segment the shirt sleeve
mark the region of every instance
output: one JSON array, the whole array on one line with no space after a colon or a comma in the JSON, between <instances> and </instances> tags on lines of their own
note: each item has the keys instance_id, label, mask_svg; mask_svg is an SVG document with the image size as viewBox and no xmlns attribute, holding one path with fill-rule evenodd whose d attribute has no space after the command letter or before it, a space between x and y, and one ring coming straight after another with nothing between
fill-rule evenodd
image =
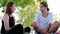
<instances>
[{"instance_id":1,"label":"shirt sleeve","mask_svg":"<svg viewBox=\"0 0 60 34\"><path fill-rule=\"evenodd\" d=\"M53 15L52 12L49 16L49 23L51 24L55 23L53 21Z\"/></svg>"},{"instance_id":2,"label":"shirt sleeve","mask_svg":"<svg viewBox=\"0 0 60 34\"><path fill-rule=\"evenodd\" d=\"M38 23L39 17L38 19L39 15L37 13L34 19L35 20L33 21Z\"/></svg>"}]
</instances>

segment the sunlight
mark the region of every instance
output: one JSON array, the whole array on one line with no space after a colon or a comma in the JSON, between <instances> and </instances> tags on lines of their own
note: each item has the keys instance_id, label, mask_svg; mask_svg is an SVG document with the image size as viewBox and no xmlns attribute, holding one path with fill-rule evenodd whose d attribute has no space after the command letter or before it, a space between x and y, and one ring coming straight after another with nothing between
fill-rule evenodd
<instances>
[{"instance_id":1,"label":"sunlight","mask_svg":"<svg viewBox=\"0 0 60 34\"><path fill-rule=\"evenodd\" d=\"M59 13L60 15L60 0L46 0L48 1L48 5L50 9L50 13L51 11L55 16L57 13L57 18L60 19L59 15L60 17Z\"/></svg>"}]
</instances>

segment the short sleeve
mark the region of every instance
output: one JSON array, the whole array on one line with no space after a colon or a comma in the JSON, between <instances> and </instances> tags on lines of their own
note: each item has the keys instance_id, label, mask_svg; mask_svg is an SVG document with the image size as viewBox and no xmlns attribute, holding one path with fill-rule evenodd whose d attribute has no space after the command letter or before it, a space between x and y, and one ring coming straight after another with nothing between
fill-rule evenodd
<instances>
[{"instance_id":1,"label":"short sleeve","mask_svg":"<svg viewBox=\"0 0 60 34\"><path fill-rule=\"evenodd\" d=\"M51 12L49 15L49 23L51 24L55 23L53 21L53 14Z\"/></svg>"},{"instance_id":2,"label":"short sleeve","mask_svg":"<svg viewBox=\"0 0 60 34\"><path fill-rule=\"evenodd\" d=\"M34 16L34 22L38 22L39 18L39 14L36 14L35 18Z\"/></svg>"}]
</instances>

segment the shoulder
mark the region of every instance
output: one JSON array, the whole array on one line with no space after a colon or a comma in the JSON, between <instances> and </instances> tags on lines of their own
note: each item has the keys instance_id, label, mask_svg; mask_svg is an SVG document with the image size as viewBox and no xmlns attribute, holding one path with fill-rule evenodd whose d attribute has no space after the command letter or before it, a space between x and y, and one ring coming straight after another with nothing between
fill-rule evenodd
<instances>
[{"instance_id":1,"label":"shoulder","mask_svg":"<svg viewBox=\"0 0 60 34\"><path fill-rule=\"evenodd\" d=\"M5 18L9 19L9 18L8 14L4 14L3 18L1 19L7 19Z\"/></svg>"},{"instance_id":2,"label":"shoulder","mask_svg":"<svg viewBox=\"0 0 60 34\"><path fill-rule=\"evenodd\" d=\"M49 13L49 17L53 17L53 13Z\"/></svg>"},{"instance_id":3,"label":"shoulder","mask_svg":"<svg viewBox=\"0 0 60 34\"><path fill-rule=\"evenodd\" d=\"M53 15L53 13L49 12L49 15Z\"/></svg>"}]
</instances>

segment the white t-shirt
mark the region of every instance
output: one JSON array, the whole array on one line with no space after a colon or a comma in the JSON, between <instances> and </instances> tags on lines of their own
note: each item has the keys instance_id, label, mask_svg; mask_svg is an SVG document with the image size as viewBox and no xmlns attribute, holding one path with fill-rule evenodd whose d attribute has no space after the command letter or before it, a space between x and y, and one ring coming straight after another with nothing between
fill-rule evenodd
<instances>
[{"instance_id":1,"label":"white t-shirt","mask_svg":"<svg viewBox=\"0 0 60 34\"><path fill-rule=\"evenodd\" d=\"M50 24L51 24L55 23L53 21L53 14L52 13L48 13L48 15L45 19L42 15L42 13L37 13L39 14L36 14L34 21L35 22L37 22L43 29L47 27L49 23Z\"/></svg>"}]
</instances>

